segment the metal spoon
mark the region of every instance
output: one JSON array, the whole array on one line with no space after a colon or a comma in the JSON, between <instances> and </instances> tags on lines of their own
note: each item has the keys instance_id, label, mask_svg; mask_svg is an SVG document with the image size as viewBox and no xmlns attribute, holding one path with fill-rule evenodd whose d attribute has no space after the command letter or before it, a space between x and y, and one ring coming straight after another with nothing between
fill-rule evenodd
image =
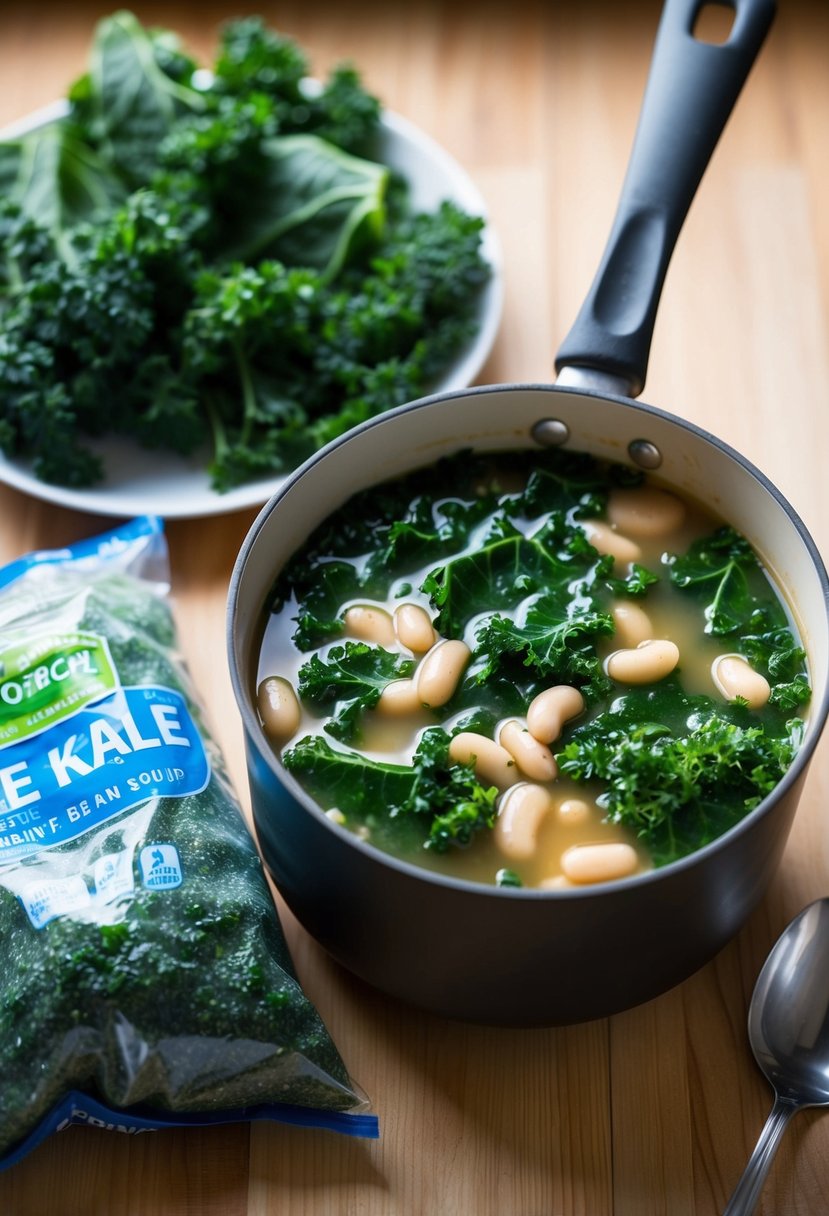
<instances>
[{"instance_id":1,"label":"metal spoon","mask_svg":"<svg viewBox=\"0 0 829 1216\"><path fill-rule=\"evenodd\" d=\"M743 1174L725 1210L724 1216L746 1216L755 1210L766 1177L787 1124L794 1113L804 1107L829 1106L829 899L825 898L808 905L787 927L770 953L758 977L750 1005L748 1020L749 1038L756 1060L776 1093L773 1107Z\"/></svg>"}]
</instances>

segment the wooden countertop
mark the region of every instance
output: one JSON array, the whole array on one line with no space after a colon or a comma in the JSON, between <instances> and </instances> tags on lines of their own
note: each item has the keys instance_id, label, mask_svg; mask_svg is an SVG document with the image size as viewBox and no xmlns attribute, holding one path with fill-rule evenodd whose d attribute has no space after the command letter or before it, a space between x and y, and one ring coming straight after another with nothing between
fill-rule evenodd
<instances>
[{"instance_id":1,"label":"wooden countertop","mask_svg":"<svg viewBox=\"0 0 829 1216\"><path fill-rule=\"evenodd\" d=\"M754 1063L744 1034L747 1006L758 970L780 930L806 903L829 892L827 738L813 764L782 867L767 897L740 935L706 968L675 990L630 1013L572 1028L522 1032L470 1028L416 1013L371 992L334 966L286 914L285 920L299 972L382 1123L380 1142L350 1141L328 1133L260 1125L128 1137L76 1127L58 1135L0 1178L0 1210L10 1216L324 1216L707 1216L722 1210L770 1108L771 1092ZM433 134L467 167L487 199L504 248L507 305L500 337L481 381L548 380L556 346L569 328L603 247L627 159L659 12L657 2L544 4L527 2L289 3L252 6L307 48L316 72L350 58L386 103ZM664 292L644 399L708 428L743 452L778 484L829 555L829 159L828 7L803 0L781 0L778 18L687 220ZM241 734L224 661L224 604L231 565L255 513L169 525L175 595L183 642L244 800L246 793ZM0 13L0 123L54 99L84 67L92 26L111 6L77 0L5 5ZM767 1216L811 1216L829 1210L829 1117L809 1111L795 1119L779 1152L759 1210ZM0 560L98 532L111 521L50 506L2 485L0 492ZM177 29L200 59L209 61L226 4L136 3L140 19Z\"/></svg>"}]
</instances>

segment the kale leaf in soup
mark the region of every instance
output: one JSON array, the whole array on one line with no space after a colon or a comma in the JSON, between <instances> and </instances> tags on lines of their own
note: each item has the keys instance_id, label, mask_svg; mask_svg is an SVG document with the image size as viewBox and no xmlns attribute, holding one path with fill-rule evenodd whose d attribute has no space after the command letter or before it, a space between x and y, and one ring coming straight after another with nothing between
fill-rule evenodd
<instances>
[{"instance_id":1,"label":"kale leaf in soup","mask_svg":"<svg viewBox=\"0 0 829 1216\"><path fill-rule=\"evenodd\" d=\"M285 766L333 820L365 840L412 863L483 883L553 889L619 878L676 860L719 837L769 794L790 766L800 742L810 693L806 657L785 602L746 539L701 508L630 469L605 464L584 453L557 451L487 455L463 453L357 495L316 530L276 580L264 632L256 683L279 677L296 706L284 731L263 712L263 725Z\"/></svg>"}]
</instances>

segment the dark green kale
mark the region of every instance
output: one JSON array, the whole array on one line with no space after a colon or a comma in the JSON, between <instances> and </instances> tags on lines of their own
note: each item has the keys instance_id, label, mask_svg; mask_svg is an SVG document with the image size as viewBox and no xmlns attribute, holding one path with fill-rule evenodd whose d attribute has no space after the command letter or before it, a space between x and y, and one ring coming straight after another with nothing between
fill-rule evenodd
<instances>
[{"instance_id":1,"label":"dark green kale","mask_svg":"<svg viewBox=\"0 0 829 1216\"><path fill-rule=\"evenodd\" d=\"M478 548L454 558L429 573L421 587L438 611L435 627L447 636L462 636L467 622L483 613L474 633L474 681L483 686L495 675L515 675L513 660L519 660L541 687L554 683L571 683L585 690L591 698L608 689L597 650L598 640L613 633L613 620L595 595L599 571L606 570L606 563L585 540L582 531L568 523L564 512L556 508L530 536L519 532L503 514L497 514Z\"/></svg>"},{"instance_id":2,"label":"dark green kale","mask_svg":"<svg viewBox=\"0 0 829 1216\"><path fill-rule=\"evenodd\" d=\"M64 233L80 224L106 219L125 198L126 190L120 178L108 162L85 141L76 126L70 122L52 122L21 137L0 143L0 196L7 203L15 204L60 242L64 241Z\"/></svg>"},{"instance_id":3,"label":"dark green kale","mask_svg":"<svg viewBox=\"0 0 829 1216\"><path fill-rule=\"evenodd\" d=\"M609 691L610 683L604 674L597 650L597 640L613 635L614 629L612 617L605 612L592 609L577 601L568 603L566 595L560 591L543 593L530 603L520 624L498 613L489 617L475 635L475 654L485 662L475 675L479 683L485 684L492 674L503 670L508 656L518 657L542 685L569 684L579 688L588 699L593 700Z\"/></svg>"},{"instance_id":4,"label":"dark green kale","mask_svg":"<svg viewBox=\"0 0 829 1216\"><path fill-rule=\"evenodd\" d=\"M704 698L690 700L676 687L669 707L671 693L663 690L659 707L633 697L624 697L624 708L612 708L575 731L558 756L559 770L578 781L599 781L605 788L600 800L610 821L629 827L646 846L655 865L665 865L707 844L733 826L775 788L791 764L800 741L801 721L788 722L781 736L766 730L763 725L737 721L739 707L728 716ZM683 712L688 720L679 724Z\"/></svg>"},{"instance_id":5,"label":"dark green kale","mask_svg":"<svg viewBox=\"0 0 829 1216\"><path fill-rule=\"evenodd\" d=\"M178 118L187 113L203 111L207 105L203 94L192 85L196 64L179 50L175 36L168 31L145 30L133 14L122 10L99 22L96 28L90 60L90 71L73 85L69 94L73 119L93 147L131 189L148 185L157 167L159 146Z\"/></svg>"},{"instance_id":6,"label":"dark green kale","mask_svg":"<svg viewBox=\"0 0 829 1216\"><path fill-rule=\"evenodd\" d=\"M224 30L215 66L215 91L240 98L265 97L271 102L278 129L284 132L313 134L347 151L363 155L369 151L379 129L380 107L378 100L366 92L356 71L347 65L336 65L327 81L317 88L308 83L308 60L294 42L269 29L256 17L231 22Z\"/></svg>"},{"instance_id":7,"label":"dark green kale","mask_svg":"<svg viewBox=\"0 0 829 1216\"><path fill-rule=\"evenodd\" d=\"M529 472L524 490L506 501L511 515L521 515L530 520L553 512L568 512L579 517L586 517L603 514L609 488L608 481L590 454L559 449L555 460L540 464Z\"/></svg>"},{"instance_id":8,"label":"dark green kale","mask_svg":"<svg viewBox=\"0 0 829 1216\"><path fill-rule=\"evenodd\" d=\"M422 395L475 330L480 290L490 273L481 253L482 222L447 202L431 214L412 214L406 185L378 160L380 108L351 67L338 67L318 89L307 82L305 56L295 45L253 18L226 26L213 73L200 72L169 31L144 29L132 14L123 11L98 24L89 71L70 89L70 115L20 139L0 142L0 185L7 201L0 219L0 446L9 456L30 461L38 478L72 486L95 484L105 471L87 441L116 432L183 455L199 454L219 491L293 467L322 444L381 411Z\"/></svg>"},{"instance_id":9,"label":"dark green kale","mask_svg":"<svg viewBox=\"0 0 829 1216\"><path fill-rule=\"evenodd\" d=\"M474 551L453 558L431 571L420 587L439 611L434 625L444 636L460 637L467 620L481 612L515 607L524 599L550 586L566 587L584 573L584 569L561 545L560 517L553 517L539 532L527 537L502 518L496 518L488 534Z\"/></svg>"},{"instance_id":10,"label":"dark green kale","mask_svg":"<svg viewBox=\"0 0 829 1216\"><path fill-rule=\"evenodd\" d=\"M180 372L175 329L182 302L190 301L189 281L200 262L188 246L185 228L148 193L133 194L99 231L80 229L71 241L71 260L51 257L28 261L25 282L11 286L6 299L0 343L0 419L5 449L10 454L33 458L36 474L45 480L74 485L85 485L101 473L100 462L85 446L84 437L115 431L133 435L149 446L163 445L186 454L205 438L205 422L190 378ZM22 227L9 228L7 264L15 258L15 242ZM114 399L120 400L120 411L111 408Z\"/></svg>"},{"instance_id":11,"label":"dark green kale","mask_svg":"<svg viewBox=\"0 0 829 1216\"><path fill-rule=\"evenodd\" d=\"M379 647L360 642L348 641L342 646L333 646L323 660L317 653L301 667L298 676L298 692L303 701L318 710L330 708L334 711L325 726L326 732L346 743L360 738L360 717L364 711L375 707L385 686L392 681L410 677L415 667L414 661Z\"/></svg>"},{"instance_id":12,"label":"dark green kale","mask_svg":"<svg viewBox=\"0 0 829 1216\"><path fill-rule=\"evenodd\" d=\"M436 726L424 732L413 759L415 779L409 799L402 812L431 818L426 848L442 854L451 846L468 846L481 829L492 829L495 820L498 791L494 786L484 787L475 775L473 763L464 764L451 761L449 755L450 735L444 730Z\"/></svg>"},{"instance_id":13,"label":"dark green kale","mask_svg":"<svg viewBox=\"0 0 829 1216\"><path fill-rule=\"evenodd\" d=\"M809 702L812 693L805 671L806 652L796 641L783 605L773 593L759 560L748 542L731 527L725 526L692 544L686 555L670 558L670 577L673 584L700 602L705 620L705 633L734 641L734 646L771 684L771 704L789 714Z\"/></svg>"},{"instance_id":14,"label":"dark green kale","mask_svg":"<svg viewBox=\"0 0 829 1216\"><path fill-rule=\"evenodd\" d=\"M675 586L693 595L703 603L706 632L715 636L728 636L746 624L757 605L756 586L760 568L758 560L748 541L729 526L723 526L710 536L694 542L685 555L674 557L670 564L670 579Z\"/></svg>"},{"instance_id":15,"label":"dark green kale","mask_svg":"<svg viewBox=\"0 0 829 1216\"><path fill-rule=\"evenodd\" d=\"M354 752L334 750L321 736L306 736L283 755L284 766L300 780L305 788L328 809L336 808L351 820L368 828L373 842L381 846L388 835L407 842L410 848L421 847L443 854L448 848L467 846L477 832L494 825L497 788L482 786L470 765L452 763L448 753L450 735L439 726L425 730L410 765L395 765L373 761Z\"/></svg>"},{"instance_id":16,"label":"dark green kale","mask_svg":"<svg viewBox=\"0 0 829 1216\"><path fill-rule=\"evenodd\" d=\"M607 572L604 576L604 583L614 596L637 598L645 596L649 588L659 583L659 576L637 563L632 563L630 571L624 578L613 577L610 573L613 563L612 558L604 562Z\"/></svg>"},{"instance_id":17,"label":"dark green kale","mask_svg":"<svg viewBox=\"0 0 829 1216\"><path fill-rule=\"evenodd\" d=\"M263 262L256 268L238 266L225 275L206 269L195 279L193 305L183 319L182 358L211 425L213 450L210 468L214 485L223 490L255 476L287 468L310 453L306 433L307 415L303 402L312 361L311 323L319 281L312 272L287 269L279 262ZM276 329L284 334L285 344L272 341Z\"/></svg>"},{"instance_id":18,"label":"dark green kale","mask_svg":"<svg viewBox=\"0 0 829 1216\"><path fill-rule=\"evenodd\" d=\"M214 68L217 91L236 97L245 97L251 94L260 94L283 101L287 108L304 105L302 85L308 74L308 61L302 51L293 41L266 27L258 17L230 21L223 29Z\"/></svg>"}]
</instances>

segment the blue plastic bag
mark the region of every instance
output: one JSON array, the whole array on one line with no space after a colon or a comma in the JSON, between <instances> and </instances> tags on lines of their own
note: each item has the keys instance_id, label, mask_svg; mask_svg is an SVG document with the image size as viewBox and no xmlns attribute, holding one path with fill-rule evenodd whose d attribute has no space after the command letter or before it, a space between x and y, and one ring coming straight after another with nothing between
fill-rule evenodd
<instances>
[{"instance_id":1,"label":"blue plastic bag","mask_svg":"<svg viewBox=\"0 0 829 1216\"><path fill-rule=\"evenodd\" d=\"M154 1128L267 1117L372 1137L379 1132L324 1025L299 985L256 850L178 650L169 600L167 549L160 521L148 516L66 550L33 553L0 570L0 950L0 1166L9 1165L67 1122L85 1122L133 1133Z\"/></svg>"}]
</instances>

